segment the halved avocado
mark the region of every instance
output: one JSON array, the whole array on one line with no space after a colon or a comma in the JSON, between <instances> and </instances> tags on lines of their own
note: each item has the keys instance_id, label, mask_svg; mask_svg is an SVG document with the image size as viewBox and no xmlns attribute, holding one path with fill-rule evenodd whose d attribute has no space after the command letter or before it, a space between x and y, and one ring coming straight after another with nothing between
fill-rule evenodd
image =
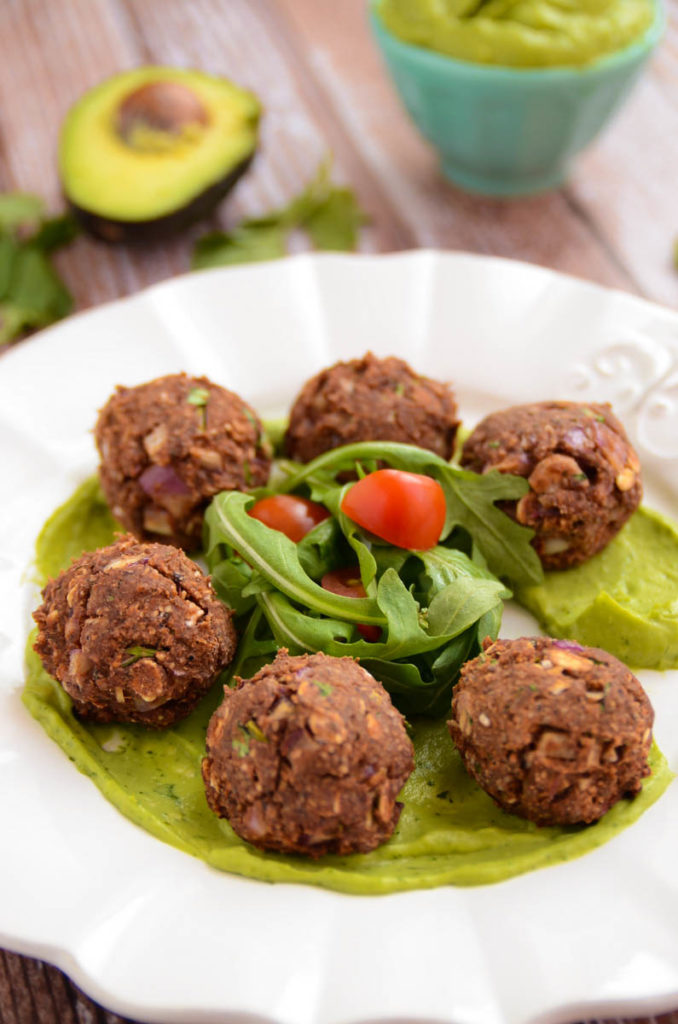
<instances>
[{"instance_id":1,"label":"halved avocado","mask_svg":"<svg viewBox=\"0 0 678 1024\"><path fill-rule=\"evenodd\" d=\"M59 169L66 198L87 229L106 241L145 241L171 233L208 214L229 191L251 162L257 145L260 104L254 95L227 80L198 71L149 66L118 74L84 94L69 111L62 127L59 148Z\"/></svg>"}]
</instances>

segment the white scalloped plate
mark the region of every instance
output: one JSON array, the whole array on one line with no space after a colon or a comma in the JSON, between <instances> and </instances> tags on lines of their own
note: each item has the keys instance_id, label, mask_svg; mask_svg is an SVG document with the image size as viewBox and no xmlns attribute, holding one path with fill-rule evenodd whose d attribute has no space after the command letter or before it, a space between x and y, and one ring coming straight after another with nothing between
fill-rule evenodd
<instances>
[{"instance_id":1,"label":"white scalloped plate","mask_svg":"<svg viewBox=\"0 0 678 1024\"><path fill-rule=\"evenodd\" d=\"M305 887L258 883L219 873L152 838L122 817L53 745L20 704L23 646L36 593L28 579L34 539L45 518L96 465L90 430L97 411L117 383L133 384L179 369L206 374L247 398L266 415L282 413L305 378L333 361L365 353L402 355L423 373L454 381L465 421L506 404L549 397L612 400L641 451L649 503L678 515L678 315L640 300L525 265L469 255L422 252L385 257L308 257L188 276L74 318L17 347L0 361L0 448L3 484L0 520L0 796L4 816L0 855L0 944L58 963L95 998L119 1012L162 1024L256 1020L295 1024L349 1024L390 1020L479 1024L574 1021L586 1016L649 1013L678 1006L678 783L631 828L584 858L484 888L434 890L378 897L353 897ZM678 772L678 673L642 673L655 708L657 740ZM535 628L523 612L506 620L514 635Z\"/></svg>"}]
</instances>

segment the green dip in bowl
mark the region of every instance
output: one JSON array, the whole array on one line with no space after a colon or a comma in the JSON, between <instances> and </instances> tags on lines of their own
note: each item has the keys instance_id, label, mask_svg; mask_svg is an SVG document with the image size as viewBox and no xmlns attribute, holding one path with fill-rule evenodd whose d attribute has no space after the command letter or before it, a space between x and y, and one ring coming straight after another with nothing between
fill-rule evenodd
<instances>
[{"instance_id":1,"label":"green dip in bowl","mask_svg":"<svg viewBox=\"0 0 678 1024\"><path fill-rule=\"evenodd\" d=\"M660 4L645 0L486 0L369 0L372 30L399 95L415 124L440 154L443 173L453 182L470 191L499 196L530 194L559 186L567 176L573 157L592 141L623 102L659 40L665 23Z\"/></svg>"}]
</instances>

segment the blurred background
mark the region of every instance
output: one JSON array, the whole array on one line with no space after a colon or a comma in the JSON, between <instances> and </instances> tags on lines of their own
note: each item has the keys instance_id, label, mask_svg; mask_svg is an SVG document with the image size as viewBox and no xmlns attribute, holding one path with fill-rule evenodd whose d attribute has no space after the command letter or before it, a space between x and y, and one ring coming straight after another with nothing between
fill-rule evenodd
<instances>
[{"instance_id":1,"label":"blurred background","mask_svg":"<svg viewBox=\"0 0 678 1024\"><path fill-rule=\"evenodd\" d=\"M63 204L56 164L57 139L64 114L85 90L118 71L150 63L195 67L228 77L258 94L264 108L259 151L252 167L217 213L213 223L223 227L279 206L303 189L328 151L334 155L334 179L352 186L371 221L360 238L362 250L387 251L420 247L460 249L529 261L674 305L678 300L678 277L673 264L674 235L678 234L675 169L678 164L678 33L675 0L667 0L668 28L663 42L629 100L601 137L577 160L568 182L557 191L526 199L494 200L465 194L441 178L436 154L420 137L400 105L368 29L364 0L145 0L2 0L0 7L0 191L20 189L39 193L55 211ZM83 237L56 257L78 309L123 295L189 268L192 239L204 226L139 252L107 247Z\"/></svg>"}]
</instances>

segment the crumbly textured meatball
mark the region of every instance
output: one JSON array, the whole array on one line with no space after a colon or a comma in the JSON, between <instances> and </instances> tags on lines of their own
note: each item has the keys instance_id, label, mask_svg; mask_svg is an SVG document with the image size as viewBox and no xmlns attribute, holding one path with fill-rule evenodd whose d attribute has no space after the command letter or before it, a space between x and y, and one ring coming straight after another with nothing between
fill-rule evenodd
<instances>
[{"instance_id":1,"label":"crumbly textured meatball","mask_svg":"<svg viewBox=\"0 0 678 1024\"><path fill-rule=\"evenodd\" d=\"M166 727L186 716L233 657L236 639L230 611L216 598L209 580L183 552L166 545L139 542L128 536L105 548L83 555L44 588L42 606L33 614L39 630L35 648L48 672L58 680L72 699L75 711L83 718L99 722L134 722L157 728Z\"/></svg>"},{"instance_id":2,"label":"crumbly textured meatball","mask_svg":"<svg viewBox=\"0 0 678 1024\"><path fill-rule=\"evenodd\" d=\"M567 641L538 637L484 642L484 653L464 666L454 694L449 730L468 771L502 808L542 825L588 823L596 821L621 798L639 793L642 779L651 772L647 762L652 737L653 709L640 683L624 664L606 652Z\"/></svg>"},{"instance_id":3,"label":"crumbly textured meatball","mask_svg":"<svg viewBox=\"0 0 678 1024\"><path fill-rule=\"evenodd\" d=\"M561 569L580 564L605 547L638 507L642 496L639 460L627 437L623 427L608 404L584 405L568 402L549 401L510 408L488 416L478 425L464 444L461 461L463 466L481 474L492 469L527 477L531 490L518 502L507 503L506 511L522 524L536 531L533 543L546 569Z\"/></svg>"},{"instance_id":4,"label":"crumbly textured meatball","mask_svg":"<svg viewBox=\"0 0 678 1024\"><path fill-rule=\"evenodd\" d=\"M200 547L204 509L211 498L222 490L246 490L266 483L270 470L270 450L264 440L262 426L254 411L238 396L203 377L193 378L183 374L165 376L133 388L119 387L100 412L94 434L101 457L100 476L102 487L114 515L138 538L160 541L192 550Z\"/></svg>"},{"instance_id":5,"label":"crumbly textured meatball","mask_svg":"<svg viewBox=\"0 0 678 1024\"><path fill-rule=\"evenodd\" d=\"M308 381L294 402L285 439L286 454L299 461L308 462L325 451L354 442L379 440L412 444L428 449L448 460L452 455L458 423L455 398L448 385L417 375L403 360L393 357L381 359L368 352L363 358L333 365Z\"/></svg>"},{"instance_id":6,"label":"crumbly textured meatball","mask_svg":"<svg viewBox=\"0 0 678 1024\"><path fill-rule=\"evenodd\" d=\"M323 654L292 656L282 649L273 663L261 669L251 680L239 680L236 690L225 689L224 700L211 719L207 735L207 755L202 766L208 804L217 815L227 818L238 835L261 849L317 856L330 852L341 854L371 850L391 837L402 808L395 798L413 769L413 747L406 733L402 716L396 711L383 687L351 658L333 658Z\"/></svg>"}]
</instances>

